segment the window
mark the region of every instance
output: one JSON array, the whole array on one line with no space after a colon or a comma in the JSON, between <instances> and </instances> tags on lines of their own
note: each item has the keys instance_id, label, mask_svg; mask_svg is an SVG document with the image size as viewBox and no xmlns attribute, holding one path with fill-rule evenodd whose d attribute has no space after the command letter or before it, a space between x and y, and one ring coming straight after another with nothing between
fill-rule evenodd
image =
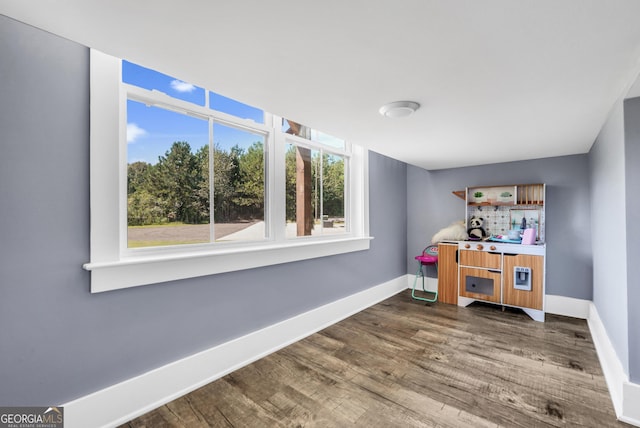
<instances>
[{"instance_id":1,"label":"window","mask_svg":"<svg viewBox=\"0 0 640 428\"><path fill-rule=\"evenodd\" d=\"M345 205L347 201L345 183L346 168L349 163L348 146L343 140L333 137L287 119L283 119L281 129L284 133L296 137L287 137L285 161L286 175L286 232L287 238L318 235L333 235L349 232L349 222L345 214L348 210Z\"/></svg>"},{"instance_id":2,"label":"window","mask_svg":"<svg viewBox=\"0 0 640 428\"><path fill-rule=\"evenodd\" d=\"M345 189L344 185L345 167L345 157L318 149L314 149L295 144L290 143L286 145L286 232L287 238L306 236L346 233L348 229L345 214Z\"/></svg>"},{"instance_id":3,"label":"window","mask_svg":"<svg viewBox=\"0 0 640 428\"><path fill-rule=\"evenodd\" d=\"M253 234L234 234L239 228L247 228L264 220L265 196L265 182L264 159L265 135L237 128L183 113L152 106L127 99L127 247L132 248L265 239L256 227ZM209 132L211 121L213 132Z\"/></svg>"},{"instance_id":4,"label":"window","mask_svg":"<svg viewBox=\"0 0 640 428\"><path fill-rule=\"evenodd\" d=\"M208 121L181 113L143 104L132 100L127 100L127 246L131 248L210 242L211 238L209 197L210 193L209 176L209 140Z\"/></svg>"},{"instance_id":5,"label":"window","mask_svg":"<svg viewBox=\"0 0 640 428\"><path fill-rule=\"evenodd\" d=\"M164 74L91 50L91 261L84 266L92 272L92 292L96 292L262 266L367 249L369 245L367 205L367 173L366 150L346 142Z\"/></svg>"}]
</instances>

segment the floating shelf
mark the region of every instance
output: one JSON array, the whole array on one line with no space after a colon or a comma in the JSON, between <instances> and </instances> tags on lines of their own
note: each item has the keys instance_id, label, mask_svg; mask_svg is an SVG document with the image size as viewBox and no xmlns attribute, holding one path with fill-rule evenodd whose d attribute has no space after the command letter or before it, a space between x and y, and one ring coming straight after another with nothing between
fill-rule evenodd
<instances>
[{"instance_id":1,"label":"floating shelf","mask_svg":"<svg viewBox=\"0 0 640 428\"><path fill-rule=\"evenodd\" d=\"M514 202L469 202L468 205L471 206L514 206Z\"/></svg>"},{"instance_id":2,"label":"floating shelf","mask_svg":"<svg viewBox=\"0 0 640 428\"><path fill-rule=\"evenodd\" d=\"M513 189L516 196L514 200L507 202L498 200L489 202L475 202L469 201L468 206L507 206L530 205L544 205L545 191L544 184L525 184L523 185L501 186L484 186L475 188L484 190L497 187L509 187L509 190ZM451 191L456 196L466 201L467 192L464 190Z\"/></svg>"}]
</instances>

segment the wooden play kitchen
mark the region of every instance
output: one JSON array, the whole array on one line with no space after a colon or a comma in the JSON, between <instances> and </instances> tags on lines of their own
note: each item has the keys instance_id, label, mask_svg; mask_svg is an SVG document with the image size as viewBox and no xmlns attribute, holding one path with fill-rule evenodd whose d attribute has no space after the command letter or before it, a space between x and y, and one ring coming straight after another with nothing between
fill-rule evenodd
<instances>
[{"instance_id":1,"label":"wooden play kitchen","mask_svg":"<svg viewBox=\"0 0 640 428\"><path fill-rule=\"evenodd\" d=\"M466 200L465 212L468 225L471 218L480 219L485 236L477 240L439 243L438 278L439 301L464 307L476 301L520 308L536 321L544 321L545 269L546 246L544 241L545 233L545 197L546 189L544 184L526 184L522 185L477 186L453 193ZM513 231L520 232L518 238L513 235Z\"/></svg>"}]
</instances>

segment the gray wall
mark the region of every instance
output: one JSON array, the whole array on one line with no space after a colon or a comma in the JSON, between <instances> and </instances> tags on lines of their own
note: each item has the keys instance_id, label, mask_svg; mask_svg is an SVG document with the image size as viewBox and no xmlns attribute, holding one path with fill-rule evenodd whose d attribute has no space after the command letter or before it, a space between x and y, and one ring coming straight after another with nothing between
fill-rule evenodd
<instances>
[{"instance_id":1,"label":"gray wall","mask_svg":"<svg viewBox=\"0 0 640 428\"><path fill-rule=\"evenodd\" d=\"M628 273L627 277L628 315L629 376L631 381L635 383L640 383L640 312L636 307L640 302L640 276L636 269L640 259L640 212L640 98L635 98L624 101L624 106L626 182L626 217L627 253L627 263Z\"/></svg>"},{"instance_id":2,"label":"gray wall","mask_svg":"<svg viewBox=\"0 0 640 428\"><path fill-rule=\"evenodd\" d=\"M370 154L370 230L374 238L368 251L92 295L89 291L90 274L80 267L89 260L89 49L0 15L0 210L0 404L5 405L33 405L60 404L207 348L405 274L407 225L406 164L375 154Z\"/></svg>"},{"instance_id":3,"label":"gray wall","mask_svg":"<svg viewBox=\"0 0 640 428\"><path fill-rule=\"evenodd\" d=\"M407 242L409 255L417 255L436 232L456 220L464 220L465 202L451 193L455 190L464 190L466 186L512 184L547 183L546 220L547 264L546 293L589 300L592 298L592 268L591 253L588 160L586 155L569 156L442 170L428 171L412 166L408 166L407 177L408 210L409 220ZM409 259L407 269L408 273L414 273L415 267L413 261Z\"/></svg>"},{"instance_id":4,"label":"gray wall","mask_svg":"<svg viewBox=\"0 0 640 428\"><path fill-rule=\"evenodd\" d=\"M613 108L607 121L601 130L589 154L591 193L592 231L594 238L593 301L619 359L623 365L624 371L628 374L628 339L629 335L628 324L627 300L626 214L624 133L623 112L622 102L618 102Z\"/></svg>"}]
</instances>

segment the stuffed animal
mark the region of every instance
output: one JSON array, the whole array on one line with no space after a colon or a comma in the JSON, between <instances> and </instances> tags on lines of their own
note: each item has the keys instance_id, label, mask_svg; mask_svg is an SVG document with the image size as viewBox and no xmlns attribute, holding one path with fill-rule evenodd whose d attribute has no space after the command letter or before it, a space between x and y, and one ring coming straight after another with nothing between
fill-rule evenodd
<instances>
[{"instance_id":1,"label":"stuffed animal","mask_svg":"<svg viewBox=\"0 0 640 428\"><path fill-rule=\"evenodd\" d=\"M469 227L468 231L469 239L480 240L487 236L486 230L482 227L484 223L484 219L476 216L472 216L469 221Z\"/></svg>"},{"instance_id":2,"label":"stuffed animal","mask_svg":"<svg viewBox=\"0 0 640 428\"><path fill-rule=\"evenodd\" d=\"M447 240L456 241L466 240L468 238L467 233L465 229L465 224L464 220L460 220L451 224L447 227L440 230L432 237L431 242L432 244L436 244L439 242Z\"/></svg>"}]
</instances>

